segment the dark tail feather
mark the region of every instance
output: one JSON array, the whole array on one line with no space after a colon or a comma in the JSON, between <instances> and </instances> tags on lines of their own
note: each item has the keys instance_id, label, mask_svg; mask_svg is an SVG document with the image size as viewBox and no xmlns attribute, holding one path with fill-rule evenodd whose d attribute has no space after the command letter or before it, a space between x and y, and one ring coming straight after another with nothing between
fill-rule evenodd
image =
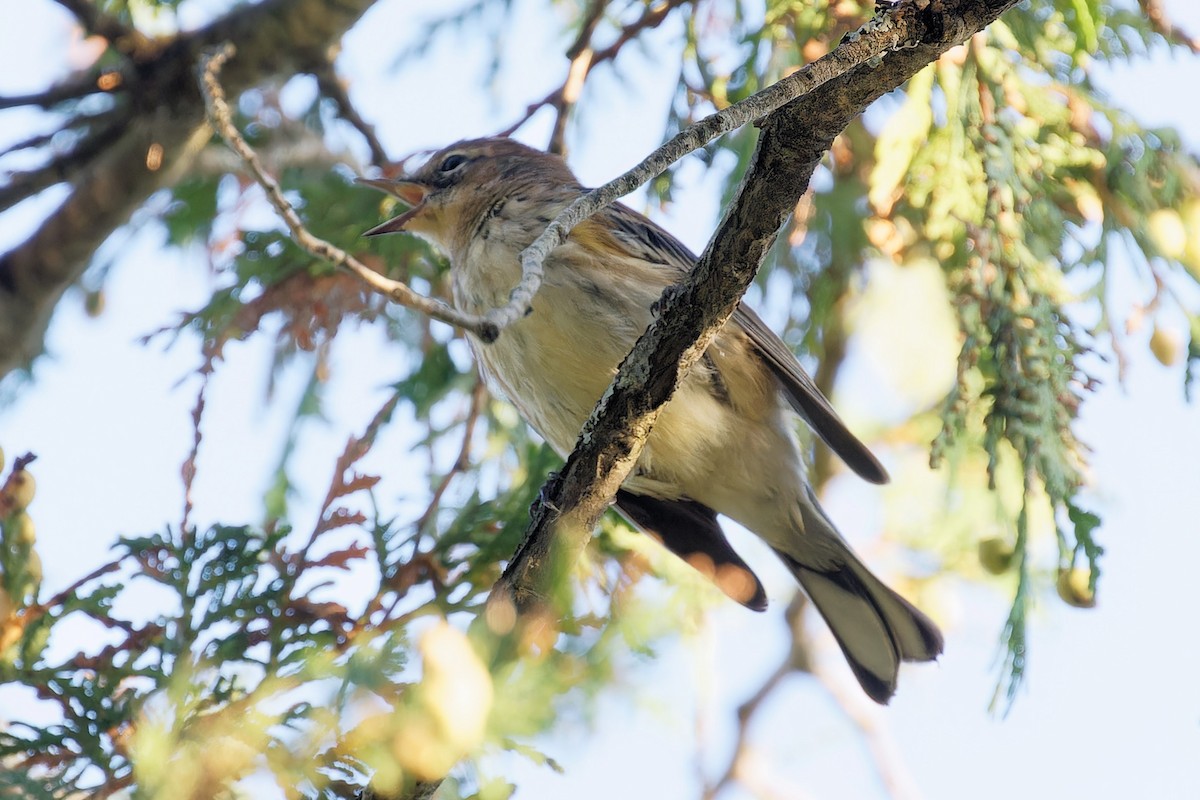
<instances>
[{"instance_id":1,"label":"dark tail feather","mask_svg":"<svg viewBox=\"0 0 1200 800\"><path fill-rule=\"evenodd\" d=\"M857 558L821 511L810 491L811 504L801 505L805 537L820 541L827 553L833 547L841 550L839 563L809 566L787 553L776 551L796 577L831 629L856 677L867 694L879 703L886 703L894 693L900 661L933 661L943 650L943 638L937 627L927 616L881 581Z\"/></svg>"},{"instance_id":2,"label":"dark tail feather","mask_svg":"<svg viewBox=\"0 0 1200 800\"><path fill-rule=\"evenodd\" d=\"M935 659L942 652L943 642L939 629L923 613L876 578L856 559L835 569L819 570L804 566L787 554L777 551L796 577L831 629L856 677L866 693L876 702L886 704L895 691L900 661L927 661Z\"/></svg>"},{"instance_id":3,"label":"dark tail feather","mask_svg":"<svg viewBox=\"0 0 1200 800\"><path fill-rule=\"evenodd\" d=\"M717 521L715 512L700 503L683 500L675 501L661 500L619 489L616 499L616 508L636 526L659 539L668 549L700 572L731 598L753 610L762 611L768 606L765 590L753 572L731 547Z\"/></svg>"}]
</instances>

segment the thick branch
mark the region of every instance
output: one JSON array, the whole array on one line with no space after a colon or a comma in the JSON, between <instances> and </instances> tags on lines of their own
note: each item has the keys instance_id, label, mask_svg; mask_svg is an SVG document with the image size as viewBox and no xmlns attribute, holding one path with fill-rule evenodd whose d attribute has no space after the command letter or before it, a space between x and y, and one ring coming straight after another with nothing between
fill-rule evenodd
<instances>
[{"instance_id":1,"label":"thick branch","mask_svg":"<svg viewBox=\"0 0 1200 800\"><path fill-rule=\"evenodd\" d=\"M523 317L543 279L543 262L550 252L564 242L574 226L601 209L660 175L678 160L722 135L763 117L824 83L897 48L910 46L916 39L920 26L909 4L901 4L890 14L873 20L852 40L848 39L827 55L758 93L711 115L682 131L629 171L578 199L556 217L543 233L522 254L522 278L505 306L488 312L487 317L501 329Z\"/></svg>"},{"instance_id":2,"label":"thick branch","mask_svg":"<svg viewBox=\"0 0 1200 800\"><path fill-rule=\"evenodd\" d=\"M128 123L129 111L122 106L81 122L89 130L71 150L58 156L44 167L19 173L0 189L0 208L8 208L56 184L75 181L81 172L105 150L118 140ZM18 142L12 149L26 149L31 145L32 139L26 142Z\"/></svg>"},{"instance_id":3,"label":"thick branch","mask_svg":"<svg viewBox=\"0 0 1200 800\"><path fill-rule=\"evenodd\" d=\"M103 12L90 0L56 0L56 2L72 14L87 33L96 34L115 42L117 40L133 35L141 35L114 17Z\"/></svg>"},{"instance_id":4,"label":"thick branch","mask_svg":"<svg viewBox=\"0 0 1200 800\"><path fill-rule=\"evenodd\" d=\"M97 248L155 191L174 183L185 173L212 136L204 122L204 103L193 77L199 53L228 40L238 48L239 56L225 72L224 85L233 95L275 76L316 68L327 62L327 51L375 0L267 0L237 8L208 26L132 51L123 87L136 114L116 140L97 152L72 175L72 192L29 239L0 257L0 376L32 360L41 350L43 333L59 297L80 276ZM91 4L78 1L67 5L85 14Z\"/></svg>"},{"instance_id":5,"label":"thick branch","mask_svg":"<svg viewBox=\"0 0 1200 800\"><path fill-rule=\"evenodd\" d=\"M545 485L523 542L492 594L488 618L494 629L504 632L515 623L515 613L542 607L558 584L562 569L574 563L599 518L636 461L657 414L694 361L732 313L774 241L782 221L804 191L822 155L840 131L878 97L894 89L949 48L965 41L1014 4L1017 0L944 0L940 2L904 3L889 13L906 33L922 44L914 48L888 53L879 65L872 59L890 46L886 40L873 39L877 52L844 43L823 59L840 65L837 78L828 80L766 119L756 153L735 198L695 269L681 286L668 288L660 302L660 314L624 361L614 382L592 413L563 471Z\"/></svg>"},{"instance_id":6,"label":"thick branch","mask_svg":"<svg viewBox=\"0 0 1200 800\"><path fill-rule=\"evenodd\" d=\"M100 70L93 70L73 75L40 92L23 95L0 96L0 110L25 106L35 106L45 109L50 109L65 101L76 100L89 95L101 93L111 93L119 89L124 81L124 77L120 71L108 69Z\"/></svg>"}]
</instances>

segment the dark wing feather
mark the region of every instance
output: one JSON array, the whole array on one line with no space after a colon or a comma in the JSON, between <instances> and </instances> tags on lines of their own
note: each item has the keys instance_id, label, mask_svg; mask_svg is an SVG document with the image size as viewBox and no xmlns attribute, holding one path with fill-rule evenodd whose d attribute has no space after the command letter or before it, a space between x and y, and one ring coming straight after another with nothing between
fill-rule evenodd
<instances>
[{"instance_id":1,"label":"dark wing feather","mask_svg":"<svg viewBox=\"0 0 1200 800\"><path fill-rule=\"evenodd\" d=\"M767 606L765 590L753 572L731 547L717 521L715 512L700 503L685 500L673 501L661 500L619 489L616 499L616 508L635 526L659 539L664 546L710 580L731 598L756 611L764 610Z\"/></svg>"},{"instance_id":2,"label":"dark wing feather","mask_svg":"<svg viewBox=\"0 0 1200 800\"><path fill-rule=\"evenodd\" d=\"M643 215L619 203L615 203L598 212L589 220L595 220L602 229L612 234L625 252L636 258L649 263L667 267L675 278L680 278L695 266L697 258L689 249L671 234Z\"/></svg>"},{"instance_id":3,"label":"dark wing feather","mask_svg":"<svg viewBox=\"0 0 1200 800\"><path fill-rule=\"evenodd\" d=\"M782 385L786 397L793 408L831 449L836 454L861 477L872 483L881 484L888 482L887 472L867 447L849 430L809 375L804 371L789 348L750 308L741 304L731 320L741 327Z\"/></svg>"},{"instance_id":4,"label":"dark wing feather","mask_svg":"<svg viewBox=\"0 0 1200 800\"><path fill-rule=\"evenodd\" d=\"M785 343L746 304L740 304L731 321L743 330L756 350L777 378L790 405L808 424L817 435L852 469L865 480L879 484L886 483L889 479L885 469L870 451L846 426L812 379L803 369ZM694 267L698 258L672 235L645 217L620 204L615 204L597 214L630 254L646 261L670 267L682 274Z\"/></svg>"}]
</instances>

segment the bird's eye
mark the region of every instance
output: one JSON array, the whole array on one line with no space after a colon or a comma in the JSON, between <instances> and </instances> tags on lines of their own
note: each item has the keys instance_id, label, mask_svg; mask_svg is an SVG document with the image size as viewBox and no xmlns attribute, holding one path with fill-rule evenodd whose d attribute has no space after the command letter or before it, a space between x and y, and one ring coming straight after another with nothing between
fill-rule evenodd
<instances>
[{"instance_id":1,"label":"bird's eye","mask_svg":"<svg viewBox=\"0 0 1200 800\"><path fill-rule=\"evenodd\" d=\"M461 154L453 154L446 157L439 166L439 172L450 172L455 170L467 161L466 157Z\"/></svg>"}]
</instances>

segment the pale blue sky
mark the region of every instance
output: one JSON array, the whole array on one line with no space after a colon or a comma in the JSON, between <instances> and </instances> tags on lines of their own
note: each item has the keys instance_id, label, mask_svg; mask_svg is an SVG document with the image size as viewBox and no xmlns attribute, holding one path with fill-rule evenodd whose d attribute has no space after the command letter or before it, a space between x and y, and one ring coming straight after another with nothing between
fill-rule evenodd
<instances>
[{"instance_id":1,"label":"pale blue sky","mask_svg":"<svg viewBox=\"0 0 1200 800\"><path fill-rule=\"evenodd\" d=\"M1191 614L1200 547L1193 501L1200 486L1200 411L1182 403L1180 370L1162 368L1144 350L1145 330L1129 349L1134 360L1123 387L1109 368L1103 389L1087 403L1078 433L1093 449L1094 499L1104 518L1105 569L1099 607L1086 612L1069 609L1047 594L1032 624L1029 680L1010 716L1001 722L985 711L995 679L996 640L1007 611L1008 597L999 589L963 585L953 591L954 619L940 664L908 669L889 709L864 708L889 734L921 795L930 799L1200 797L1200 631ZM172 349L136 347L135 339L201 303L213 286L199 255L162 252L160 232L152 225L118 237L120 257L107 283L108 309L98 321L84 316L81 292L69 293L51 327L35 383L0 411L0 443L10 455L34 450L40 491L33 507L49 590L62 587L105 558L116 534L144 533L178 523L182 501L178 470L190 445L196 347L186 339ZM596 731L569 726L544 746L567 770L562 776L515 759L494 766L517 782L520 798L633 796L668 799L696 797L695 706L701 685L716 689L708 724L711 770L725 762L732 711L775 668L784 647L779 614L791 584L746 537L738 540L765 572L776 610L760 616L727 605L717 609L705 636L667 649L637 674L637 698L616 694L602 704ZM434 45L420 70L389 72L394 50L440 2L381 2L346 40L342 64L364 114L378 122L385 143L394 155L501 128L562 79L562 40L553 34L559 19L535 19L532 2L517 0L522 46L511 49L492 94L477 86L486 54L451 38ZM270 345L261 339L231 347L210 391L196 500L198 523L254 521L290 415L306 377L303 368L288 369L272 404L262 405ZM756 723L752 738L781 797L884 798L859 738L818 685L797 675ZM674 84L673 26L652 33L646 56L631 51L620 61L624 87L604 69L589 86L588 106L573 137L573 164L587 183L600 183L635 162L661 139L662 107ZM346 437L361 429L404 366L373 330L340 336L334 357L339 376L328 401L329 426L309 426L299 462L317 466L296 478L309 495L295 503L297 519L310 519ZM1194 146L1200 141L1200 111L1187 98L1200 83L1198 60L1161 58L1105 79L1116 101L1148 122L1177 124ZM27 4L29 22L0 29L0 94L40 87L68 23L65 12L46 0ZM701 187L681 195L665 224L697 249L713 226L716 203ZM405 426L399 419L365 465L388 473L392 496L404 490ZM835 519L871 519L874 490L835 492L829 508ZM30 222L29 214L0 216L0 247L19 240ZM1188 29L1200 32L1200 8L1184 0L1165 4ZM0 115L0 140L23 135L24 117ZM15 714L23 700L0 688L0 718ZM522 132L531 143L545 140L545 119Z\"/></svg>"}]
</instances>

